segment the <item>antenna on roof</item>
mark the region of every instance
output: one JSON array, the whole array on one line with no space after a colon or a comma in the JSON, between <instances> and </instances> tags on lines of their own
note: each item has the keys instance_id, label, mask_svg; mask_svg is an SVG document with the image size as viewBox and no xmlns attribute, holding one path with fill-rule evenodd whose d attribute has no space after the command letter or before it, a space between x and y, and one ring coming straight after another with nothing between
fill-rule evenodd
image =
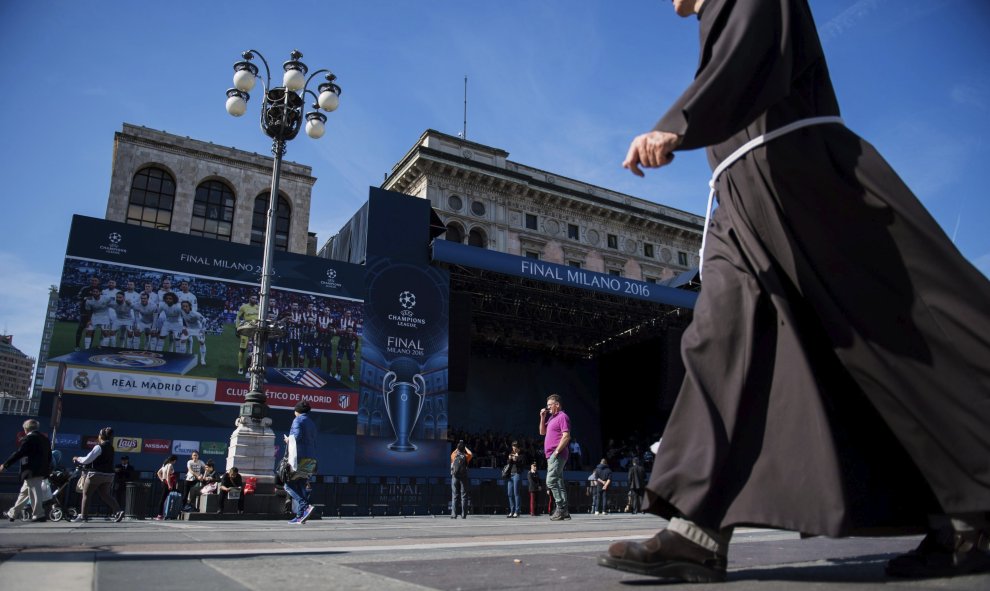
<instances>
[{"instance_id":1,"label":"antenna on roof","mask_svg":"<svg viewBox=\"0 0 990 591\"><path fill-rule=\"evenodd\" d=\"M464 108L463 125L462 138L467 141L467 87L468 79L466 75L464 77Z\"/></svg>"}]
</instances>

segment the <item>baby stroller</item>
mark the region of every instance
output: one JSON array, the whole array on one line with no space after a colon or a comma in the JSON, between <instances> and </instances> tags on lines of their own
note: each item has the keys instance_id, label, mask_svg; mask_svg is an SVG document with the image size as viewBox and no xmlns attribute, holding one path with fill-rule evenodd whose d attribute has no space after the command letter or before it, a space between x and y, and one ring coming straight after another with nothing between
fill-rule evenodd
<instances>
[{"instance_id":1,"label":"baby stroller","mask_svg":"<svg viewBox=\"0 0 990 591\"><path fill-rule=\"evenodd\" d=\"M81 468L77 467L71 471L62 468L54 469L48 479L53 495L52 499L46 503L47 511L47 516L50 521L60 521L65 518L72 519L79 513L75 507L67 507L68 492L74 487L69 486L81 475Z\"/></svg>"},{"instance_id":2,"label":"baby stroller","mask_svg":"<svg viewBox=\"0 0 990 591\"><path fill-rule=\"evenodd\" d=\"M69 486L81 474L79 466L70 471L65 469L61 466L61 452L55 449L52 453L51 473L47 478L47 484L52 493L52 498L44 502L47 518L51 521L60 521L65 518L74 518L79 512L74 508L65 509ZM29 500L22 510L21 520L28 521L32 518L32 508Z\"/></svg>"}]
</instances>

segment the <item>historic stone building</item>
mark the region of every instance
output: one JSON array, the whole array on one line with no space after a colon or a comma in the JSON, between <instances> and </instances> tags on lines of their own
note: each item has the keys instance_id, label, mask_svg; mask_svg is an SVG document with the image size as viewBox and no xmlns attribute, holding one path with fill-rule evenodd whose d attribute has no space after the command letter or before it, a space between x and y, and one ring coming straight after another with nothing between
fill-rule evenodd
<instances>
[{"instance_id":1,"label":"historic stone building","mask_svg":"<svg viewBox=\"0 0 990 591\"><path fill-rule=\"evenodd\" d=\"M273 158L125 123L121 131L115 133L111 183L106 219L239 243L263 245L266 224L266 214L270 193ZM312 187L316 181L310 166L283 161L281 173L275 249L304 254L315 254L316 237L308 232Z\"/></svg>"},{"instance_id":2,"label":"historic stone building","mask_svg":"<svg viewBox=\"0 0 990 591\"><path fill-rule=\"evenodd\" d=\"M381 187L429 199L447 228L446 239L494 250L651 282L661 282L697 266L703 225L702 217L508 160L508 152L428 129L393 169Z\"/></svg>"}]
</instances>

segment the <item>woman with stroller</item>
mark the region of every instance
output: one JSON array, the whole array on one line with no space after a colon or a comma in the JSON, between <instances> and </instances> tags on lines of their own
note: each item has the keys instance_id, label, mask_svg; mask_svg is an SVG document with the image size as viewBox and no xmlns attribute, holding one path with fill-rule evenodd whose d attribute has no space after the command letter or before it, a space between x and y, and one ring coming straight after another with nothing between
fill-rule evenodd
<instances>
[{"instance_id":1,"label":"woman with stroller","mask_svg":"<svg viewBox=\"0 0 990 591\"><path fill-rule=\"evenodd\" d=\"M83 522L88 521L87 511L90 500L94 493L98 493L103 502L110 508L112 520L119 523L123 518L124 514L117 501L110 493L111 485L114 478L114 466L113 431L112 427L105 427L98 433L98 444L92 448L86 456L73 458L74 462L83 465L83 475L80 477L84 479L80 512L71 522Z\"/></svg>"}]
</instances>

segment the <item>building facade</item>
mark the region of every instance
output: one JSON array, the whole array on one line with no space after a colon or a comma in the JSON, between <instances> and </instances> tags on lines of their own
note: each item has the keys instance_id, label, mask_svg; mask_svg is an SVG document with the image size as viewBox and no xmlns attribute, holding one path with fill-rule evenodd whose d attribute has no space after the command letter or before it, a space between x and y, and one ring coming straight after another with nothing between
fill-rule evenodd
<instances>
[{"instance_id":1,"label":"building facade","mask_svg":"<svg viewBox=\"0 0 990 591\"><path fill-rule=\"evenodd\" d=\"M511 161L508 152L428 129L393 169L382 188L428 199L447 227L446 239L503 252L649 282L661 282L697 266L704 221L702 217Z\"/></svg>"},{"instance_id":2,"label":"building facade","mask_svg":"<svg viewBox=\"0 0 990 591\"><path fill-rule=\"evenodd\" d=\"M32 377L35 363L35 359L26 355L13 345L13 337L9 335L0 335L0 396L27 399L31 393Z\"/></svg>"},{"instance_id":3,"label":"building facade","mask_svg":"<svg viewBox=\"0 0 990 591\"><path fill-rule=\"evenodd\" d=\"M125 123L120 131L115 133L110 192L105 219L245 244L263 245L274 158ZM277 215L275 249L301 254L315 254L316 238L308 230L312 189L316 181L309 166L283 161L279 188L280 192Z\"/></svg>"}]
</instances>

